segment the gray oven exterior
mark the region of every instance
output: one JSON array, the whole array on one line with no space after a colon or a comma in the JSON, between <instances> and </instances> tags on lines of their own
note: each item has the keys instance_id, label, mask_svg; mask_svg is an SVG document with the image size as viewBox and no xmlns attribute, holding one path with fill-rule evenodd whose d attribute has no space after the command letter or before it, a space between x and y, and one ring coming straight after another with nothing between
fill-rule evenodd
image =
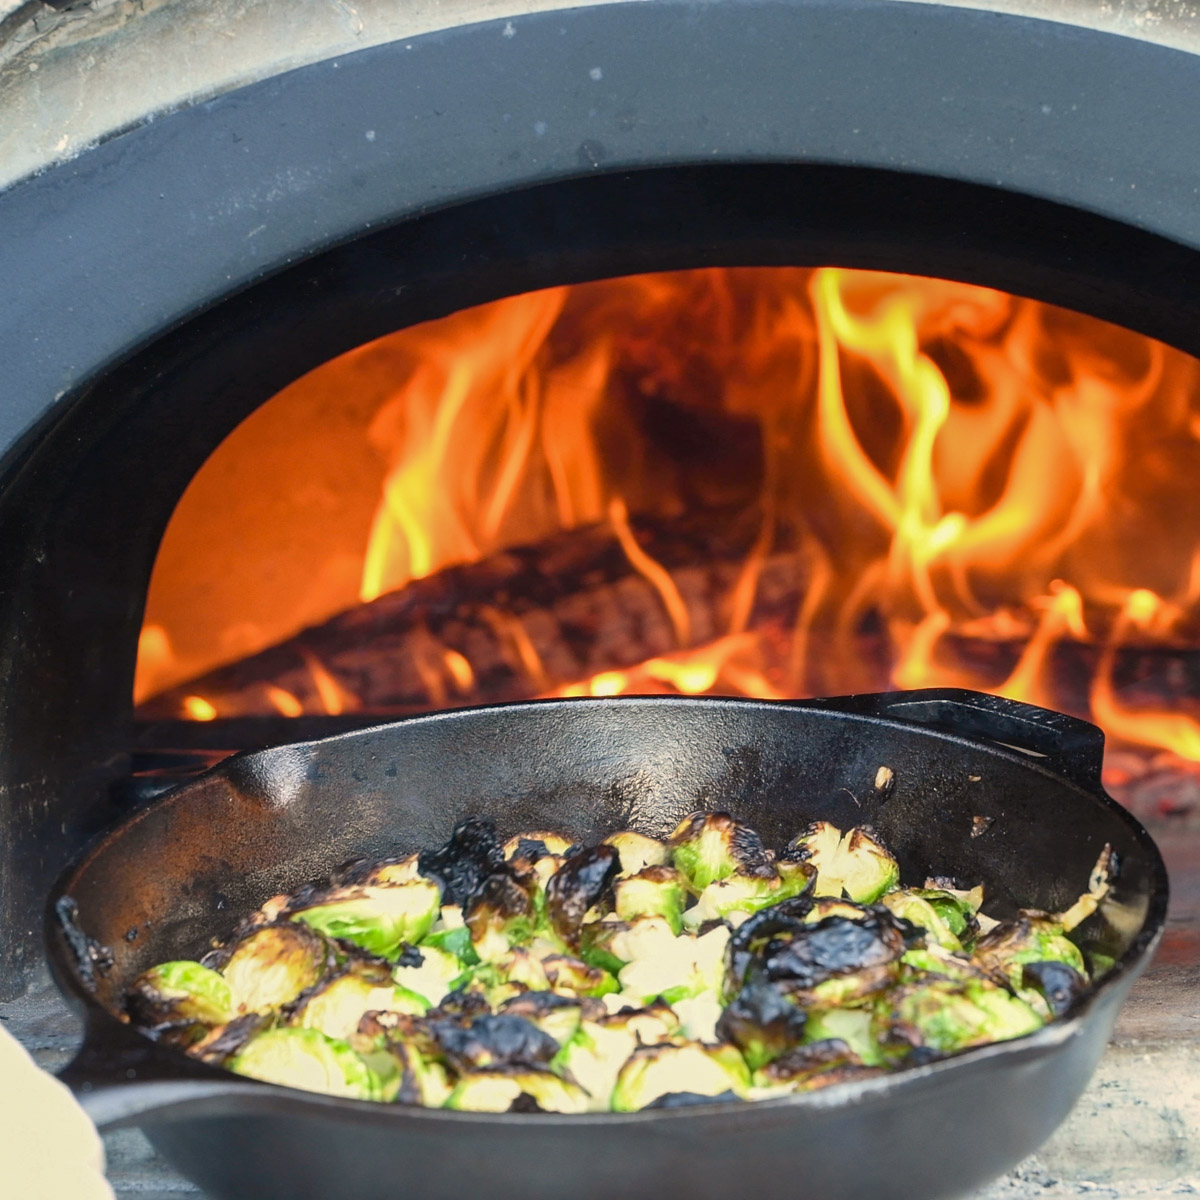
<instances>
[{"instance_id":1,"label":"gray oven exterior","mask_svg":"<svg viewBox=\"0 0 1200 1200\"><path fill-rule=\"evenodd\" d=\"M609 208L707 192L637 190L655 171L712 172L788 170L860 180L862 190L893 178L916 180L860 239L849 229L808 241L807 258L920 271L922 264L1095 312L1200 352L1200 14L1185 5L1139 15L1126 6L1017 4L1007 11L884 0L741 0L710 4L647 0L568 9L462 5L450 19L414 8L411 37L391 25L372 47L349 53L346 39L314 37L295 61L263 54L264 67L160 101L163 108L114 131L97 118L94 143L56 161L52 147L29 151L38 166L0 190L0 638L0 999L20 994L38 968L41 906L53 877L83 842L118 815L106 788L125 768L137 626L158 535L187 478L223 433L263 398L228 374L209 383L230 396L216 418L182 406L163 424L174 397L142 352L231 296L247 306L273 278L318 290L337 274L303 271L361 236L482 204L479 228L504 244L523 195L559 187L555 204L530 207L531 221L472 299L552 281L521 269L519 245L556 238L571 204L602 193ZM1028 200L1030 238L1010 219L1005 251L987 252L989 211L979 196ZM409 281L402 264L373 283L380 310L403 324ZM905 241L905 223L936 194L948 198L921 226L936 225L941 258ZM727 191L705 213L699 258L731 253L716 234L726 200L734 223L744 218ZM456 266L452 239L421 267L425 281ZM839 214L797 211L796 223L827 231ZM660 229L677 215L642 211L630 217ZM585 255L566 276L603 273ZM787 255L758 245L745 262ZM314 338L313 355L346 347ZM458 254L468 272L481 242ZM628 270L651 261L616 254Z\"/></svg>"}]
</instances>

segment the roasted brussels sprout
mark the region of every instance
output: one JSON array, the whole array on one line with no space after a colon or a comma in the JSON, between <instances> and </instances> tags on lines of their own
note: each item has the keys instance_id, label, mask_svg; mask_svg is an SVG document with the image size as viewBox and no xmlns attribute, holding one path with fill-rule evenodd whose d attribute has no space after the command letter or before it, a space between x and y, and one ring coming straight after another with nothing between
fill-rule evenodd
<instances>
[{"instance_id":1,"label":"roasted brussels sprout","mask_svg":"<svg viewBox=\"0 0 1200 1200\"><path fill-rule=\"evenodd\" d=\"M638 873L620 878L614 885L615 907L617 915L623 920L630 921L641 916L661 916L669 925L673 933L677 934L682 931L685 891L682 877L678 871L670 867L659 865L644 868Z\"/></svg>"},{"instance_id":2,"label":"roasted brussels sprout","mask_svg":"<svg viewBox=\"0 0 1200 1200\"><path fill-rule=\"evenodd\" d=\"M447 842L439 849L420 852L418 860L420 871L441 881L446 902L465 906L489 876L504 873L505 855L493 822L473 817L457 823Z\"/></svg>"},{"instance_id":3,"label":"roasted brussels sprout","mask_svg":"<svg viewBox=\"0 0 1200 1200\"><path fill-rule=\"evenodd\" d=\"M789 999L781 989L767 981L762 971L753 974L723 1012L715 1028L720 1039L739 1047L750 1070L756 1070L782 1055L802 1038L807 1019L805 1012Z\"/></svg>"},{"instance_id":4,"label":"roasted brussels sprout","mask_svg":"<svg viewBox=\"0 0 1200 1200\"><path fill-rule=\"evenodd\" d=\"M509 874L495 874L487 877L466 908L465 918L475 953L482 962L491 962L506 955L513 946L530 939L535 931L535 915L533 902L529 892Z\"/></svg>"},{"instance_id":5,"label":"roasted brussels sprout","mask_svg":"<svg viewBox=\"0 0 1200 1200\"><path fill-rule=\"evenodd\" d=\"M808 862L817 869L816 894L837 897L843 896L860 903L873 903L896 885L899 879L899 866L869 826L856 827L844 834L829 822L819 821L814 823L789 844L784 858Z\"/></svg>"},{"instance_id":6,"label":"roasted brussels sprout","mask_svg":"<svg viewBox=\"0 0 1200 1200\"><path fill-rule=\"evenodd\" d=\"M690 929L698 929L712 920L729 919L735 924L737 919L777 904L783 900L805 894L812 888L817 872L805 862L779 862L771 873L761 872L755 875L735 874L713 882L703 889L693 907L683 914L683 924Z\"/></svg>"},{"instance_id":7,"label":"roasted brussels sprout","mask_svg":"<svg viewBox=\"0 0 1200 1200\"><path fill-rule=\"evenodd\" d=\"M313 1028L279 1028L260 1033L226 1064L231 1071L269 1083L360 1100L379 1099L382 1091L379 1078L345 1041L331 1038Z\"/></svg>"},{"instance_id":8,"label":"roasted brussels sprout","mask_svg":"<svg viewBox=\"0 0 1200 1200\"><path fill-rule=\"evenodd\" d=\"M569 956L551 955L542 960L546 978L553 990L568 991L584 997L599 997L618 990L617 981L610 973Z\"/></svg>"},{"instance_id":9,"label":"roasted brussels sprout","mask_svg":"<svg viewBox=\"0 0 1200 1200\"><path fill-rule=\"evenodd\" d=\"M530 1112L582 1113L588 1111L588 1096L579 1086L546 1070L539 1070L529 1067L513 1067L473 1071L462 1075L445 1104L446 1108L485 1112L525 1111ZM520 1104L521 1097L528 1097L531 1103Z\"/></svg>"},{"instance_id":10,"label":"roasted brussels sprout","mask_svg":"<svg viewBox=\"0 0 1200 1200\"><path fill-rule=\"evenodd\" d=\"M836 1038L796 1046L766 1066L755 1078L756 1085L788 1091L808 1091L874 1076L882 1073L882 1068L865 1064L846 1042Z\"/></svg>"},{"instance_id":11,"label":"roasted brussels sprout","mask_svg":"<svg viewBox=\"0 0 1200 1200\"><path fill-rule=\"evenodd\" d=\"M691 1042L679 1044L664 1044L637 1049L620 1069L612 1094L611 1106L614 1111L636 1111L647 1107L661 1096L677 1093L687 1093L710 1097L732 1092L739 1097L746 1095L751 1083L749 1071L742 1056L735 1047L728 1045L709 1046Z\"/></svg>"},{"instance_id":12,"label":"roasted brussels sprout","mask_svg":"<svg viewBox=\"0 0 1200 1200\"><path fill-rule=\"evenodd\" d=\"M530 991L505 1002L500 1009L502 1015L520 1017L551 1037L560 1048L568 1044L579 1030L583 1014L583 1004L577 999L550 991Z\"/></svg>"},{"instance_id":13,"label":"roasted brussels sprout","mask_svg":"<svg viewBox=\"0 0 1200 1200\"><path fill-rule=\"evenodd\" d=\"M394 1098L397 1102L435 1107L443 1106L453 1090L449 1074L445 1066L435 1058L422 1053L414 1043L396 1040L386 1043L385 1053L391 1054L398 1066L400 1077Z\"/></svg>"},{"instance_id":14,"label":"roasted brussels sprout","mask_svg":"<svg viewBox=\"0 0 1200 1200\"><path fill-rule=\"evenodd\" d=\"M419 878L406 883L379 887L355 885L316 894L301 907L289 910L289 916L333 938L347 941L385 959L396 959L404 943L418 943L431 928L439 913L441 894L437 884L427 879Z\"/></svg>"},{"instance_id":15,"label":"roasted brussels sprout","mask_svg":"<svg viewBox=\"0 0 1200 1200\"><path fill-rule=\"evenodd\" d=\"M621 875L635 875L647 867L667 864L670 858L670 850L665 844L655 839L630 830L624 830L606 837L603 843L616 849L619 856L619 871Z\"/></svg>"},{"instance_id":16,"label":"roasted brussels sprout","mask_svg":"<svg viewBox=\"0 0 1200 1200\"><path fill-rule=\"evenodd\" d=\"M1086 977L1086 967L1081 951L1065 934L1059 921L1048 914L1026 909L1011 921L1002 922L981 938L975 946L973 958L985 971L1014 989L1021 987L1023 967L1034 962L1061 962Z\"/></svg>"},{"instance_id":17,"label":"roasted brussels sprout","mask_svg":"<svg viewBox=\"0 0 1200 1200\"><path fill-rule=\"evenodd\" d=\"M973 1046L1015 1038L1037 1030L1044 1022L1027 1003L995 984L978 980L963 981L933 980L899 988L882 999L876 1009L873 1027L877 1040L899 1040L944 1053L954 1052Z\"/></svg>"},{"instance_id":18,"label":"roasted brussels sprout","mask_svg":"<svg viewBox=\"0 0 1200 1200\"><path fill-rule=\"evenodd\" d=\"M549 831L536 831L516 835L503 844L503 853L505 860L520 859L535 862L547 856L561 857L571 848L572 842L562 835Z\"/></svg>"},{"instance_id":19,"label":"roasted brussels sprout","mask_svg":"<svg viewBox=\"0 0 1200 1200\"><path fill-rule=\"evenodd\" d=\"M1024 965L1018 994L1045 1018L1064 1016L1086 992L1088 985L1088 979L1073 967L1063 962L1051 961L1040 961Z\"/></svg>"},{"instance_id":20,"label":"roasted brussels sprout","mask_svg":"<svg viewBox=\"0 0 1200 1200\"><path fill-rule=\"evenodd\" d=\"M186 960L163 963L139 975L126 992L126 1009L132 1021L166 1040L193 1041L203 1036L206 1030L228 1023L234 1015L234 1000L229 984L222 975L196 962Z\"/></svg>"},{"instance_id":21,"label":"roasted brussels sprout","mask_svg":"<svg viewBox=\"0 0 1200 1200\"><path fill-rule=\"evenodd\" d=\"M929 899L917 894L915 890L899 889L882 896L880 902L895 915L925 930L927 942L930 938L944 949L954 952L962 950L962 943L936 905ZM951 897L950 908L962 922L962 929L966 929L966 920Z\"/></svg>"},{"instance_id":22,"label":"roasted brussels sprout","mask_svg":"<svg viewBox=\"0 0 1200 1200\"><path fill-rule=\"evenodd\" d=\"M421 1015L429 1008L428 1001L414 992L395 984L385 971L381 979L373 979L366 973L351 970L334 977L307 994L292 1017L290 1024L319 1030L332 1038L345 1040L358 1030L361 1019L367 1012L382 1011Z\"/></svg>"},{"instance_id":23,"label":"roasted brussels sprout","mask_svg":"<svg viewBox=\"0 0 1200 1200\"><path fill-rule=\"evenodd\" d=\"M686 879L693 892L700 893L712 883L735 874L751 877L761 875L771 879L775 873L771 860L758 834L747 826L735 821L729 814L697 812L684 819L676 828L669 841L673 863Z\"/></svg>"},{"instance_id":24,"label":"roasted brussels sprout","mask_svg":"<svg viewBox=\"0 0 1200 1200\"><path fill-rule=\"evenodd\" d=\"M621 994L631 1004L639 1006L659 998L671 1003L706 992L718 993L724 971L725 950L729 940L729 930L722 925L699 937L688 934L675 938L664 925L666 937L646 938L631 949L635 955L619 973Z\"/></svg>"},{"instance_id":25,"label":"roasted brussels sprout","mask_svg":"<svg viewBox=\"0 0 1200 1200\"><path fill-rule=\"evenodd\" d=\"M551 927L568 947L578 950L580 942L580 929L588 912L604 892L618 870L618 852L611 846L601 845L582 850L566 859L546 885L546 912Z\"/></svg>"},{"instance_id":26,"label":"roasted brussels sprout","mask_svg":"<svg viewBox=\"0 0 1200 1200\"><path fill-rule=\"evenodd\" d=\"M458 1072L493 1066L520 1064L528 1065L549 1063L559 1051L559 1044L553 1037L523 1017L509 1014L493 1015L489 1013L470 1020L436 1019L428 1021L427 1032L446 1061Z\"/></svg>"},{"instance_id":27,"label":"roasted brussels sprout","mask_svg":"<svg viewBox=\"0 0 1200 1200\"><path fill-rule=\"evenodd\" d=\"M240 1013L277 1009L293 1001L323 978L331 966L332 957L327 942L304 926L283 923L257 929L236 943L221 972L230 988L236 1010Z\"/></svg>"}]
</instances>

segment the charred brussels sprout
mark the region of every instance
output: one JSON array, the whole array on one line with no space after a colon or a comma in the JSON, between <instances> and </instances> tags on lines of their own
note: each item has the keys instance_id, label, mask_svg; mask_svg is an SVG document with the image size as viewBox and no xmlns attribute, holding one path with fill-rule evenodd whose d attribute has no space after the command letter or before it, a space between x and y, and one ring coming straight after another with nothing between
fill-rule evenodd
<instances>
[{"instance_id":1,"label":"charred brussels sprout","mask_svg":"<svg viewBox=\"0 0 1200 1200\"><path fill-rule=\"evenodd\" d=\"M530 894L512 876L505 874L496 874L488 877L467 906L465 918L475 953L485 963L503 957L513 946L530 939L533 935L535 924L534 906Z\"/></svg>"},{"instance_id":2,"label":"charred brussels sprout","mask_svg":"<svg viewBox=\"0 0 1200 1200\"><path fill-rule=\"evenodd\" d=\"M387 887L351 886L316 894L301 908L290 910L289 916L333 938L347 941L385 959L395 959L406 942L418 942L429 932L439 913L441 894L436 883L424 878Z\"/></svg>"},{"instance_id":3,"label":"charred brussels sprout","mask_svg":"<svg viewBox=\"0 0 1200 1200\"><path fill-rule=\"evenodd\" d=\"M506 860L519 859L535 862L547 856L562 857L573 844L566 837L550 831L536 831L514 835L503 845L503 855Z\"/></svg>"},{"instance_id":4,"label":"charred brussels sprout","mask_svg":"<svg viewBox=\"0 0 1200 1200\"><path fill-rule=\"evenodd\" d=\"M489 1013L470 1020L437 1019L429 1021L427 1031L447 1061L459 1072L502 1065L548 1063L559 1052L559 1045L553 1037L522 1017L508 1014L494 1015Z\"/></svg>"},{"instance_id":5,"label":"charred brussels sprout","mask_svg":"<svg viewBox=\"0 0 1200 1200\"><path fill-rule=\"evenodd\" d=\"M1065 1015L1087 991L1088 981L1084 975L1065 963L1053 961L1042 961L1024 965L1019 995L1044 1016L1057 1018Z\"/></svg>"},{"instance_id":6,"label":"charred brussels sprout","mask_svg":"<svg viewBox=\"0 0 1200 1200\"><path fill-rule=\"evenodd\" d=\"M446 902L465 906L490 875L504 872L506 859L493 822L474 817L458 822L448 840L440 849L421 852L419 856L420 871L441 881Z\"/></svg>"},{"instance_id":7,"label":"charred brussels sprout","mask_svg":"<svg viewBox=\"0 0 1200 1200\"><path fill-rule=\"evenodd\" d=\"M579 1086L548 1071L525 1067L497 1068L470 1072L461 1077L445 1104L447 1108L479 1112L536 1111L563 1113L582 1113L588 1111L588 1096ZM527 1097L531 1103L521 1104L521 1097Z\"/></svg>"},{"instance_id":8,"label":"charred brussels sprout","mask_svg":"<svg viewBox=\"0 0 1200 1200\"><path fill-rule=\"evenodd\" d=\"M819 821L811 825L789 845L785 857L798 861L807 861L817 869L816 894L820 896L844 896L858 903L873 903L897 884L899 879L899 865L874 832L867 826L856 827L845 834L827 822Z\"/></svg>"},{"instance_id":9,"label":"charred brussels sprout","mask_svg":"<svg viewBox=\"0 0 1200 1200\"><path fill-rule=\"evenodd\" d=\"M570 1042L580 1028L582 1017L582 1006L579 1000L550 991L531 991L505 1002L501 1008L501 1015L520 1017L552 1038L560 1048Z\"/></svg>"},{"instance_id":10,"label":"charred brussels sprout","mask_svg":"<svg viewBox=\"0 0 1200 1200\"><path fill-rule=\"evenodd\" d=\"M682 1043L640 1048L633 1053L620 1070L612 1095L611 1106L614 1111L636 1111L646 1108L664 1095L686 1093L709 1097L718 1096L731 1091L740 1097L747 1093L751 1082L746 1063L737 1049L729 1045L708 1046L695 1043Z\"/></svg>"},{"instance_id":11,"label":"charred brussels sprout","mask_svg":"<svg viewBox=\"0 0 1200 1200\"><path fill-rule=\"evenodd\" d=\"M693 891L700 893L712 883L735 874L751 877L758 875L773 878L774 869L763 843L755 831L733 819L729 814L697 812L684 819L673 832L669 841L673 863L686 879Z\"/></svg>"},{"instance_id":12,"label":"charred brussels sprout","mask_svg":"<svg viewBox=\"0 0 1200 1200\"><path fill-rule=\"evenodd\" d=\"M616 882L614 889L616 914L623 920L629 921L641 916L661 916L669 925L673 933L677 934L682 930L685 893L682 877L678 871L670 867L659 865L644 868L636 874L623 877Z\"/></svg>"},{"instance_id":13,"label":"charred brussels sprout","mask_svg":"<svg viewBox=\"0 0 1200 1200\"><path fill-rule=\"evenodd\" d=\"M799 1041L803 1035L807 1015L783 994L781 990L767 982L762 974L756 972L724 1010L716 1026L716 1033L721 1039L738 1046L751 1070L756 1070L778 1057Z\"/></svg>"},{"instance_id":14,"label":"charred brussels sprout","mask_svg":"<svg viewBox=\"0 0 1200 1200\"><path fill-rule=\"evenodd\" d=\"M221 972L230 988L236 1009L240 1012L272 1010L292 1002L304 991L316 985L326 974L331 958L327 943L319 936L303 926L280 924L258 929L236 943Z\"/></svg>"},{"instance_id":15,"label":"charred brussels sprout","mask_svg":"<svg viewBox=\"0 0 1200 1200\"><path fill-rule=\"evenodd\" d=\"M1047 914L1028 910L1020 913L1016 919L999 924L981 938L975 946L974 959L989 974L1016 989L1021 986L1022 972L1026 965L1037 962L1061 962L1086 976L1086 968L1081 951L1065 934L1059 920Z\"/></svg>"},{"instance_id":16,"label":"charred brussels sprout","mask_svg":"<svg viewBox=\"0 0 1200 1200\"><path fill-rule=\"evenodd\" d=\"M558 937L569 947L577 949L580 943L580 929L588 912L601 896L618 870L618 853L613 847L602 845L582 850L567 859L546 885L546 912L550 925Z\"/></svg>"},{"instance_id":17,"label":"charred brussels sprout","mask_svg":"<svg viewBox=\"0 0 1200 1200\"><path fill-rule=\"evenodd\" d=\"M934 903L911 890L899 889L884 895L880 902L895 915L925 930L927 941L931 939L944 949L951 951L961 951L962 947L960 940ZM950 905L958 917L962 918L961 912L954 904ZM962 919L962 929L966 927L965 919Z\"/></svg>"},{"instance_id":18,"label":"charred brussels sprout","mask_svg":"<svg viewBox=\"0 0 1200 1200\"><path fill-rule=\"evenodd\" d=\"M264 1032L255 1037L227 1064L230 1070L268 1083L365 1101L380 1098L381 1088L379 1079L358 1054L346 1043L329 1037L315 1029L297 1028L281 1028Z\"/></svg>"},{"instance_id":19,"label":"charred brussels sprout","mask_svg":"<svg viewBox=\"0 0 1200 1200\"><path fill-rule=\"evenodd\" d=\"M781 1088L788 1091L808 1091L871 1077L881 1073L881 1067L866 1065L847 1043L839 1039L833 1038L794 1047L765 1067L755 1080L756 1084L770 1088Z\"/></svg>"},{"instance_id":20,"label":"charred brussels sprout","mask_svg":"<svg viewBox=\"0 0 1200 1200\"><path fill-rule=\"evenodd\" d=\"M1022 1036L1042 1027L1042 1020L1027 1003L1003 989L985 981L965 981L935 980L897 989L882 1000L876 1010L876 1040L890 1037L945 1053Z\"/></svg>"},{"instance_id":21,"label":"charred brussels sprout","mask_svg":"<svg viewBox=\"0 0 1200 1200\"><path fill-rule=\"evenodd\" d=\"M372 978L367 974L351 971L335 977L307 995L293 1016L291 1023L300 1027L316 1029L335 1039L345 1040L358 1030L361 1019L369 1012L383 1011L420 1015L428 1009L428 1002L417 994L392 982L386 971L380 978Z\"/></svg>"},{"instance_id":22,"label":"charred brussels sprout","mask_svg":"<svg viewBox=\"0 0 1200 1200\"><path fill-rule=\"evenodd\" d=\"M611 835L604 839L604 844L614 847L619 855L619 871L621 875L634 875L648 867L668 864L670 857L670 850L665 844L655 839L630 830L625 830Z\"/></svg>"},{"instance_id":23,"label":"charred brussels sprout","mask_svg":"<svg viewBox=\"0 0 1200 1200\"><path fill-rule=\"evenodd\" d=\"M204 1035L204 1030L225 1024L234 1016L234 999L227 980L216 972L193 961L173 961L158 965L137 977L126 993L126 1009L132 1021L169 1040L193 1040Z\"/></svg>"},{"instance_id":24,"label":"charred brussels sprout","mask_svg":"<svg viewBox=\"0 0 1200 1200\"><path fill-rule=\"evenodd\" d=\"M392 1056L398 1067L400 1078L394 1098L397 1102L435 1107L442 1107L453 1090L449 1075L444 1065L435 1058L425 1055L411 1042L396 1041L387 1044L385 1052Z\"/></svg>"}]
</instances>

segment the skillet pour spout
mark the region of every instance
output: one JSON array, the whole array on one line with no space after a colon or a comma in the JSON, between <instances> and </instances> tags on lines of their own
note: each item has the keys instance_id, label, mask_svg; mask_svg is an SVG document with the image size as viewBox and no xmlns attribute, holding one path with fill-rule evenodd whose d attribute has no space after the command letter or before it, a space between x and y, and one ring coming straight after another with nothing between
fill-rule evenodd
<instances>
[{"instance_id":1,"label":"skillet pour spout","mask_svg":"<svg viewBox=\"0 0 1200 1200\"><path fill-rule=\"evenodd\" d=\"M1167 883L1161 857L1146 831L1103 792L1099 779L1103 734L1085 722L1027 705L966 691L934 689L790 703L710 698L631 697L537 702L432 714L322 740L239 755L156 801L98 840L60 879L48 904L47 947L55 980L86 1018L85 1046L63 1076L101 1124L139 1123L160 1152L213 1197L253 1200L353 1197L394 1192L458 1200L469 1193L515 1198L728 1200L731 1195L921 1200L962 1195L1035 1151L1070 1110L1097 1064L1123 999L1155 948L1166 915ZM626 827L661 838L695 809L733 812L778 850L813 820L874 827L898 858L903 882L941 876L984 883L987 913L1002 920L1022 906L1064 911L1107 844L1122 866L1105 899L1074 935L1085 952L1115 965L1068 1015L1033 1034L901 1071L771 1100L576 1116L468 1113L346 1100L265 1085L206 1066L129 1028L118 1016L123 990L139 972L160 961L200 955L244 914L355 857L378 859L440 845L464 816L487 817L506 835L548 827L587 843ZM107 946L112 962L89 980L78 947ZM55 914L65 896L75 903L77 929L68 937Z\"/></svg>"}]
</instances>

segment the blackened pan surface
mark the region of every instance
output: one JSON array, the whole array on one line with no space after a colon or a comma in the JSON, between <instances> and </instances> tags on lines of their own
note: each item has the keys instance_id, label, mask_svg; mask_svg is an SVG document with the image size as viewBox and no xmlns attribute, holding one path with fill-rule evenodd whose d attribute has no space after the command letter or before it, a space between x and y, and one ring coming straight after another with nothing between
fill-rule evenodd
<instances>
[{"instance_id":1,"label":"blackened pan surface","mask_svg":"<svg viewBox=\"0 0 1200 1200\"><path fill-rule=\"evenodd\" d=\"M167 1156L217 1197L349 1197L369 1194L712 1198L738 1195L907 1198L957 1195L1031 1153L1069 1111L1103 1050L1119 1005L1157 940L1166 910L1166 872L1149 836L1098 786L1100 733L1082 722L973 693L939 691L799 704L710 699L639 698L530 704L436 714L326 740L243 755L163 798L100 841L60 882L50 903L70 895L83 933L111 950L113 963L89 988L56 921L48 933L52 966L65 992L88 1010L88 1041L66 1076L102 1122L138 1121ZM985 883L990 915L1004 917L1020 906L1062 910L1078 895L1105 843L1117 849L1122 869L1111 896L1078 933L1085 948L1115 957L1118 965L1079 1014L1026 1038L883 1078L753 1105L589 1117L485 1116L344 1101L268 1087L202 1066L120 1025L109 1012L134 974L164 959L195 956L265 898L323 876L353 855L384 856L438 844L466 814L492 817L503 835L543 826L590 840L626 826L660 836L697 808L730 810L779 848L811 818L875 825L898 856L905 882L937 873ZM892 771L892 787L875 787L881 765Z\"/></svg>"}]
</instances>

